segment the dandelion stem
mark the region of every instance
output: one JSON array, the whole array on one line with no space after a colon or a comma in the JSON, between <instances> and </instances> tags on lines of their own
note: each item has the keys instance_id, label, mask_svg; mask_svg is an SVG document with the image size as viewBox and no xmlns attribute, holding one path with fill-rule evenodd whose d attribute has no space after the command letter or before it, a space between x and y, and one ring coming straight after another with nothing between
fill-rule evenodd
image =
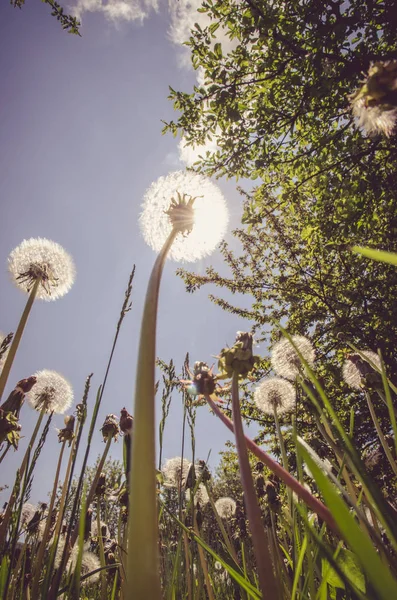
<instances>
[{"instance_id":1,"label":"dandelion stem","mask_svg":"<svg viewBox=\"0 0 397 600\"><path fill-rule=\"evenodd\" d=\"M335 533L339 533L336 524L330 512L327 507L307 490L287 471L278 463L275 461L249 438L245 435L245 441L247 448L293 491L297 494L299 498L303 500L309 508L319 516ZM220 409L214 400L218 398L214 394L212 398L207 394L205 397L208 404L216 415L226 426L230 431L234 433L234 424Z\"/></svg>"},{"instance_id":2,"label":"dandelion stem","mask_svg":"<svg viewBox=\"0 0 397 600\"><path fill-rule=\"evenodd\" d=\"M0 400L1 400L15 356L19 346L27 321L41 281L41 279L37 278L29 295L27 302L11 344L2 370L0 376Z\"/></svg>"},{"instance_id":3,"label":"dandelion stem","mask_svg":"<svg viewBox=\"0 0 397 600\"><path fill-rule=\"evenodd\" d=\"M34 562L33 573L32 594L33 598L39 598L39 587L42 563L48 540L52 518L52 512L54 507L58 484L60 470L64 453L66 440L65 439L62 443L57 466L52 493L48 510L48 515L43 536L38 549L37 558Z\"/></svg>"},{"instance_id":4,"label":"dandelion stem","mask_svg":"<svg viewBox=\"0 0 397 600\"><path fill-rule=\"evenodd\" d=\"M234 430L240 470L241 481L243 486L248 518L250 526L254 550L257 561L258 576L263 595L266 593L269 600L279 597L274 573L272 561L269 550L269 541L263 526L261 515L256 495L250 466L243 428L241 416L238 388L238 374L234 372L232 380L232 407L234 422Z\"/></svg>"},{"instance_id":5,"label":"dandelion stem","mask_svg":"<svg viewBox=\"0 0 397 600\"><path fill-rule=\"evenodd\" d=\"M0 525L0 551L3 549L6 537L8 525L18 493L17 492L17 486L14 485L3 519ZM44 408L40 413L30 440L17 475L21 480L26 469L32 448L34 444L43 419L45 412Z\"/></svg>"},{"instance_id":6,"label":"dandelion stem","mask_svg":"<svg viewBox=\"0 0 397 600\"><path fill-rule=\"evenodd\" d=\"M136 385L134 409L134 433L132 447L130 484L129 489L129 511L127 561L127 579L124 594L125 600L161 600L159 570L155 453L155 384L156 332L157 312L160 282L165 260L178 231L173 228L154 264L148 286L142 320L140 342L136 378Z\"/></svg>"}]
</instances>

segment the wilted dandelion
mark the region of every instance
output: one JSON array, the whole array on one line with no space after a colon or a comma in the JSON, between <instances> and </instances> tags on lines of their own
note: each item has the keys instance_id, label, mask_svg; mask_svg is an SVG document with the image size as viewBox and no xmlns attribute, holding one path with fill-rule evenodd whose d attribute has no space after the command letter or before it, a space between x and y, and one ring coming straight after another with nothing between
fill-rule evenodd
<instances>
[{"instance_id":1,"label":"wilted dandelion","mask_svg":"<svg viewBox=\"0 0 397 600\"><path fill-rule=\"evenodd\" d=\"M285 338L276 343L272 350L271 357L271 364L275 372L282 377L291 380L296 379L301 372L302 368L302 364L296 350L289 340ZM295 335L291 339L303 357L310 367L314 365L315 353L314 348L309 340L303 336Z\"/></svg>"},{"instance_id":2,"label":"wilted dandelion","mask_svg":"<svg viewBox=\"0 0 397 600\"><path fill-rule=\"evenodd\" d=\"M169 257L176 261L187 262L193 262L210 254L225 235L228 219L228 213L225 199L219 188L206 177L199 174L177 171L161 177L150 186L145 195L140 220L141 229L145 240L152 249L159 252L170 233L173 226L168 212L173 200L179 194L194 200L192 204L193 216L193 224L187 236L179 232L169 252Z\"/></svg>"},{"instance_id":3,"label":"wilted dandelion","mask_svg":"<svg viewBox=\"0 0 397 600\"><path fill-rule=\"evenodd\" d=\"M164 487L175 487L179 488L185 481L189 471L191 464L186 458L181 459L181 457L176 457L167 460L163 467L162 471L164 479Z\"/></svg>"},{"instance_id":4,"label":"wilted dandelion","mask_svg":"<svg viewBox=\"0 0 397 600\"><path fill-rule=\"evenodd\" d=\"M72 258L59 244L43 238L32 238L25 240L10 253L8 260L8 267L15 284L25 292L30 292L38 278L40 283L35 297L46 300L55 300L66 294L73 285L75 277L75 268Z\"/></svg>"},{"instance_id":5,"label":"wilted dandelion","mask_svg":"<svg viewBox=\"0 0 397 600\"><path fill-rule=\"evenodd\" d=\"M70 407L73 401L73 391L71 386L67 380L57 372L50 370L43 370L35 373L36 383L32 390L27 395L27 399L30 405L36 410L48 413L52 412L62 414Z\"/></svg>"},{"instance_id":6,"label":"wilted dandelion","mask_svg":"<svg viewBox=\"0 0 397 600\"><path fill-rule=\"evenodd\" d=\"M395 133L397 121L396 93L397 89L397 60L389 60L387 61L379 61L371 64L368 75L361 88L352 96L351 105L353 114L358 120L358 125L362 127L368 135L377 134L383 134L387 137L391 136Z\"/></svg>"},{"instance_id":7,"label":"wilted dandelion","mask_svg":"<svg viewBox=\"0 0 397 600\"><path fill-rule=\"evenodd\" d=\"M375 372L372 366L363 358L358 354L351 354L343 364L342 372L344 381L351 387L355 389L361 389L365 381L365 375ZM370 361L381 371L381 362L379 356L371 351L367 350L360 353Z\"/></svg>"},{"instance_id":8,"label":"wilted dandelion","mask_svg":"<svg viewBox=\"0 0 397 600\"><path fill-rule=\"evenodd\" d=\"M221 518L225 519L229 519L235 514L236 510L236 502L232 498L228 497L224 497L219 499L215 502L215 507L217 512Z\"/></svg>"},{"instance_id":9,"label":"wilted dandelion","mask_svg":"<svg viewBox=\"0 0 397 600\"><path fill-rule=\"evenodd\" d=\"M189 503L192 497L193 496L195 505L199 504L200 507L204 507L209 501L209 496L206 487L202 484L200 484L197 488L193 495L192 491L191 489L186 490L186 498Z\"/></svg>"},{"instance_id":10,"label":"wilted dandelion","mask_svg":"<svg viewBox=\"0 0 397 600\"><path fill-rule=\"evenodd\" d=\"M280 414L292 411L294 409L296 401L296 391L292 384L284 379L275 377L266 379L255 389L254 396L254 400L260 410L267 414L274 415L274 411Z\"/></svg>"}]
</instances>

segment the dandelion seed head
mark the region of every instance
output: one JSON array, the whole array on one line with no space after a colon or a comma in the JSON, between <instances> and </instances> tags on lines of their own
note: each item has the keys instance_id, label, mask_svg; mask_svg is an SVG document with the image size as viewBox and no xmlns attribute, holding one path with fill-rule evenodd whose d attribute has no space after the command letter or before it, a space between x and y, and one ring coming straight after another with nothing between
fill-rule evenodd
<instances>
[{"instance_id":1,"label":"dandelion seed head","mask_svg":"<svg viewBox=\"0 0 397 600\"><path fill-rule=\"evenodd\" d=\"M232 498L228 497L224 497L219 499L215 502L215 507L217 512L221 518L226 519L231 518L235 514L236 510L236 502Z\"/></svg>"},{"instance_id":2,"label":"dandelion seed head","mask_svg":"<svg viewBox=\"0 0 397 600\"><path fill-rule=\"evenodd\" d=\"M32 389L26 396L29 403L33 409L40 411L44 409L46 413L55 412L53 413L62 414L69 409L73 401L73 390L70 384L65 378L55 371L47 370L42 370L34 374L37 380L35 385Z\"/></svg>"},{"instance_id":3,"label":"dandelion seed head","mask_svg":"<svg viewBox=\"0 0 397 600\"><path fill-rule=\"evenodd\" d=\"M179 487L184 484L190 468L191 464L187 459L179 457L173 457L175 458L168 459L164 465L162 471L164 479L164 487Z\"/></svg>"},{"instance_id":4,"label":"dandelion seed head","mask_svg":"<svg viewBox=\"0 0 397 600\"><path fill-rule=\"evenodd\" d=\"M228 213L225 199L219 188L205 176L190 172L176 171L160 178L151 185L145 194L140 219L140 225L145 241L154 251L159 252L171 231L172 225L168 212L173 198L180 194L195 199L193 205L194 223L190 232L186 235L182 233L178 234L169 252L169 257L175 261L186 262L193 262L211 254L225 234L228 221Z\"/></svg>"},{"instance_id":5,"label":"dandelion seed head","mask_svg":"<svg viewBox=\"0 0 397 600\"><path fill-rule=\"evenodd\" d=\"M191 501L192 495L194 496L194 501L195 505L199 504L200 507L204 507L209 501L209 496L206 488L203 484L199 484L194 494L195 495L192 494L192 490L188 489L187 491L186 489L186 498L189 503Z\"/></svg>"},{"instance_id":6,"label":"dandelion seed head","mask_svg":"<svg viewBox=\"0 0 397 600\"><path fill-rule=\"evenodd\" d=\"M362 127L368 136L374 135L383 134L387 137L391 137L395 133L397 122L397 108L393 107L385 108L381 106L366 106L364 97L358 97L353 99L351 104L353 116L356 117L359 127Z\"/></svg>"},{"instance_id":7,"label":"dandelion seed head","mask_svg":"<svg viewBox=\"0 0 397 600\"><path fill-rule=\"evenodd\" d=\"M85 575L100 568L101 564L99 558L92 552L88 551L84 551L82 555L81 576ZM82 581L82 585L90 585L98 581L100 577L100 572L97 572Z\"/></svg>"},{"instance_id":8,"label":"dandelion seed head","mask_svg":"<svg viewBox=\"0 0 397 600\"><path fill-rule=\"evenodd\" d=\"M272 367L277 374L290 380L295 380L301 372L302 368L302 364L298 355L294 347L288 339L284 338L275 344L272 350L271 357L271 363ZM305 336L295 335L291 338L299 351L310 367L314 365L315 352L311 342Z\"/></svg>"},{"instance_id":9,"label":"dandelion seed head","mask_svg":"<svg viewBox=\"0 0 397 600\"><path fill-rule=\"evenodd\" d=\"M75 267L72 258L59 244L44 238L32 238L25 240L10 253L8 260L9 271L15 284L25 292L30 292L36 280L41 278L36 297L49 301L58 299L67 293L73 285L75 277Z\"/></svg>"},{"instance_id":10,"label":"dandelion seed head","mask_svg":"<svg viewBox=\"0 0 397 600\"><path fill-rule=\"evenodd\" d=\"M371 365L357 354L353 354L343 363L342 373L344 381L352 388L360 390L364 382L364 377L366 373L373 372L374 370ZM369 350L361 351L361 354L375 365L381 371L381 362L379 356L375 353Z\"/></svg>"},{"instance_id":11,"label":"dandelion seed head","mask_svg":"<svg viewBox=\"0 0 397 600\"><path fill-rule=\"evenodd\" d=\"M21 516L21 525L25 525L32 519L36 512L37 508L33 505L30 503L24 503L22 507Z\"/></svg>"},{"instance_id":12,"label":"dandelion seed head","mask_svg":"<svg viewBox=\"0 0 397 600\"><path fill-rule=\"evenodd\" d=\"M294 386L288 381L281 378L276 377L266 379L254 390L254 400L260 410L267 414L273 415L275 409L278 415L289 412L294 409L296 401L296 392Z\"/></svg>"}]
</instances>

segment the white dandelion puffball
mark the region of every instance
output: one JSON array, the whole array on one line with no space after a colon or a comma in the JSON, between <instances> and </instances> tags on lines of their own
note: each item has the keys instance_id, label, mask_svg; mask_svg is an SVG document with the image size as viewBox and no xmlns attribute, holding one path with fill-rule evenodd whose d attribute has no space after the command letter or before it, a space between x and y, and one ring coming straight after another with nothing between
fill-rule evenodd
<instances>
[{"instance_id":1,"label":"white dandelion puffball","mask_svg":"<svg viewBox=\"0 0 397 600\"><path fill-rule=\"evenodd\" d=\"M232 498L226 497L218 499L215 503L215 507L217 512L221 518L226 519L231 518L235 514L236 510L236 502Z\"/></svg>"},{"instance_id":2,"label":"white dandelion puffball","mask_svg":"<svg viewBox=\"0 0 397 600\"><path fill-rule=\"evenodd\" d=\"M271 363L272 367L277 374L290 380L295 380L301 372L303 366L297 353L294 347L288 339L284 338L275 344L272 350L271 357ZM314 348L309 340L303 336L295 335L291 339L303 357L310 367L314 365L315 353Z\"/></svg>"},{"instance_id":3,"label":"white dandelion puffball","mask_svg":"<svg viewBox=\"0 0 397 600\"><path fill-rule=\"evenodd\" d=\"M57 372L49 370L44 370L34 373L37 380L36 384L26 396L28 401L32 408L39 411L43 410L47 413L56 412L54 413L62 414L69 409L73 401L73 389L67 380Z\"/></svg>"},{"instance_id":4,"label":"white dandelion puffball","mask_svg":"<svg viewBox=\"0 0 397 600\"><path fill-rule=\"evenodd\" d=\"M92 552L88 551L84 551L82 555L81 572L81 576L86 575L100 568L101 564L99 558ZM100 577L100 572L97 572L82 581L83 586L92 584L98 581ZM76 557L76 563L77 561L77 555Z\"/></svg>"},{"instance_id":5,"label":"white dandelion puffball","mask_svg":"<svg viewBox=\"0 0 397 600\"><path fill-rule=\"evenodd\" d=\"M219 188L206 177L195 173L177 171L161 177L150 186L145 194L140 217L140 224L145 241L154 251L159 252L172 229L170 217L166 212L170 208L172 199L177 197L177 192L182 195L186 194L188 198L195 198L193 205L194 221L192 229L188 234L179 232L168 254L171 259L182 262L193 262L211 254L215 248L225 235L228 222L228 212L225 199Z\"/></svg>"},{"instance_id":6,"label":"white dandelion puffball","mask_svg":"<svg viewBox=\"0 0 397 600\"><path fill-rule=\"evenodd\" d=\"M352 101L352 114L356 117L358 124L365 132L368 136L380 134L390 137L395 133L397 122L397 108L392 108L386 109L380 106L366 106L364 98L360 97Z\"/></svg>"},{"instance_id":7,"label":"white dandelion puffball","mask_svg":"<svg viewBox=\"0 0 397 600\"><path fill-rule=\"evenodd\" d=\"M25 292L30 292L36 280L40 278L41 282L38 288L36 297L48 301L55 300L65 295L72 287L75 277L75 267L72 258L59 244L43 238L33 238L25 240L10 253L8 260L9 271L15 284Z\"/></svg>"},{"instance_id":8,"label":"white dandelion puffball","mask_svg":"<svg viewBox=\"0 0 397 600\"><path fill-rule=\"evenodd\" d=\"M188 489L187 491L186 489L186 498L189 503L193 495L195 505L198 503L200 507L204 507L209 501L209 496L206 488L203 484L199 484L199 485L194 493L195 494L192 494L192 490Z\"/></svg>"},{"instance_id":9,"label":"white dandelion puffball","mask_svg":"<svg viewBox=\"0 0 397 600\"><path fill-rule=\"evenodd\" d=\"M365 375L375 371L369 362L368 362L358 354L353 354L344 362L342 372L344 381L350 386L355 389L361 390ZM361 354L372 363L381 371L381 361L378 355L371 351L362 351Z\"/></svg>"},{"instance_id":10,"label":"white dandelion puffball","mask_svg":"<svg viewBox=\"0 0 397 600\"><path fill-rule=\"evenodd\" d=\"M281 378L276 377L266 379L254 390L254 400L260 410L267 414L273 415L275 410L279 414L287 413L294 409L296 401L296 392L294 386L288 381Z\"/></svg>"},{"instance_id":11,"label":"white dandelion puffball","mask_svg":"<svg viewBox=\"0 0 397 600\"><path fill-rule=\"evenodd\" d=\"M190 468L191 464L187 459L179 457L175 457L167 460L163 467L162 471L164 479L164 487L179 487L184 484Z\"/></svg>"}]
</instances>

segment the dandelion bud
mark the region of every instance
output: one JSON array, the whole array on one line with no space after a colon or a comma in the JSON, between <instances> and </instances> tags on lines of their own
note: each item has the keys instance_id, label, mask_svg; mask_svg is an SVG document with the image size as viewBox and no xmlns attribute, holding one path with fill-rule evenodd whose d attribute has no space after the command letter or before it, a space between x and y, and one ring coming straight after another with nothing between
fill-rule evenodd
<instances>
[{"instance_id":1,"label":"dandelion bud","mask_svg":"<svg viewBox=\"0 0 397 600\"><path fill-rule=\"evenodd\" d=\"M284 379L275 377L266 379L255 389L254 396L254 400L260 410L267 414L273 415L275 410L279 414L280 414L292 411L294 409L296 400L296 394L294 386L289 382Z\"/></svg>"},{"instance_id":2,"label":"dandelion bud","mask_svg":"<svg viewBox=\"0 0 397 600\"><path fill-rule=\"evenodd\" d=\"M219 499L215 502L215 507L217 512L221 518L225 519L229 519L235 514L236 510L236 502L232 498L228 497L224 497Z\"/></svg>"},{"instance_id":3,"label":"dandelion bud","mask_svg":"<svg viewBox=\"0 0 397 600\"><path fill-rule=\"evenodd\" d=\"M105 473L101 473L99 477L95 492L96 497L97 496L104 496L104 495L106 491L106 475Z\"/></svg>"},{"instance_id":4,"label":"dandelion bud","mask_svg":"<svg viewBox=\"0 0 397 600\"><path fill-rule=\"evenodd\" d=\"M117 416L113 414L109 414L106 418L102 427L101 430L103 437L105 443L109 438L113 438L116 442L118 437L120 430Z\"/></svg>"},{"instance_id":5,"label":"dandelion bud","mask_svg":"<svg viewBox=\"0 0 397 600\"><path fill-rule=\"evenodd\" d=\"M46 300L55 300L66 294L73 285L75 277L75 269L73 261L69 254L58 244L49 240L41 238L32 238L24 241L10 253L8 260L8 267L15 284L25 292L30 292L36 281L41 280L35 297Z\"/></svg>"},{"instance_id":6,"label":"dandelion bud","mask_svg":"<svg viewBox=\"0 0 397 600\"><path fill-rule=\"evenodd\" d=\"M303 366L295 348L289 340L285 338L276 343L271 354L271 364L275 372L282 377L291 380L295 380L300 375L303 370ZM291 339L302 356L311 368L314 364L315 354L314 349L310 341L306 338L302 336L294 335Z\"/></svg>"},{"instance_id":7,"label":"dandelion bud","mask_svg":"<svg viewBox=\"0 0 397 600\"><path fill-rule=\"evenodd\" d=\"M253 337L251 333L243 332L237 332L236 341L232 348L226 348L222 349L218 358L218 367L220 375L220 378L232 377L235 372L242 377L246 377L253 369L255 365L260 361L259 357L253 355Z\"/></svg>"},{"instance_id":8,"label":"dandelion bud","mask_svg":"<svg viewBox=\"0 0 397 600\"><path fill-rule=\"evenodd\" d=\"M174 487L179 488L185 485L186 480L191 464L187 459L179 457L175 457L167 460L163 467L162 472L164 480L164 487Z\"/></svg>"},{"instance_id":9,"label":"dandelion bud","mask_svg":"<svg viewBox=\"0 0 397 600\"><path fill-rule=\"evenodd\" d=\"M121 432L125 435L130 435L132 434L133 426L133 418L128 412L125 407L121 410L120 422L119 423Z\"/></svg>"},{"instance_id":10,"label":"dandelion bud","mask_svg":"<svg viewBox=\"0 0 397 600\"><path fill-rule=\"evenodd\" d=\"M348 357L343 366L342 372L344 381L351 387L358 390L364 387L370 387L379 380L381 376L374 369L363 357L358 354L351 354ZM361 354L372 363L381 371L381 362L379 356L375 353L371 351L362 351Z\"/></svg>"},{"instance_id":11,"label":"dandelion bud","mask_svg":"<svg viewBox=\"0 0 397 600\"><path fill-rule=\"evenodd\" d=\"M9 347L11 343L13 336L12 332L6 336L1 332L0 333L0 371L1 371L8 353Z\"/></svg>"},{"instance_id":12,"label":"dandelion bud","mask_svg":"<svg viewBox=\"0 0 397 600\"><path fill-rule=\"evenodd\" d=\"M67 380L57 372L49 370L43 370L35 373L36 383L31 391L27 395L27 399L32 408L39 411L44 410L47 414L52 412L62 414L71 406L73 399L73 391L71 386Z\"/></svg>"},{"instance_id":13,"label":"dandelion bud","mask_svg":"<svg viewBox=\"0 0 397 600\"><path fill-rule=\"evenodd\" d=\"M69 441L69 448L71 443L75 436L74 431L75 417L70 415L71 416L65 416L64 421L66 427L58 431L58 438L59 442Z\"/></svg>"}]
</instances>

